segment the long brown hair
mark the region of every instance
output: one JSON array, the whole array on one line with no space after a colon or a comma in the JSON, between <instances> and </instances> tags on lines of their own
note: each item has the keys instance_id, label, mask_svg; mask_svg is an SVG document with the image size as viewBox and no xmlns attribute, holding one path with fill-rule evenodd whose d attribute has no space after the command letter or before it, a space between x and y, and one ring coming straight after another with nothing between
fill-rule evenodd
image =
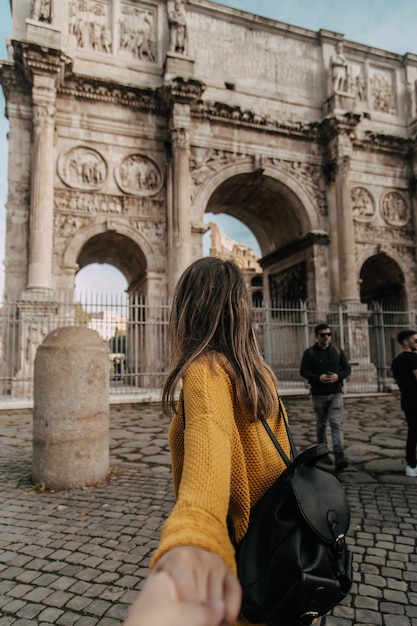
<instances>
[{"instance_id":1,"label":"long brown hair","mask_svg":"<svg viewBox=\"0 0 417 626\"><path fill-rule=\"evenodd\" d=\"M275 384L276 380L272 371L264 362L259 349L253 323L252 310L248 291L241 271L233 261L226 261L213 257L205 257L194 262L185 270L176 287L170 314L169 328L172 368L167 377L162 394L163 411L167 414L175 407L175 390L191 363L206 354L212 365L219 358L231 377L238 402L250 412L254 420L262 415L269 416L277 407L277 397L268 380L267 371Z\"/></svg>"}]
</instances>

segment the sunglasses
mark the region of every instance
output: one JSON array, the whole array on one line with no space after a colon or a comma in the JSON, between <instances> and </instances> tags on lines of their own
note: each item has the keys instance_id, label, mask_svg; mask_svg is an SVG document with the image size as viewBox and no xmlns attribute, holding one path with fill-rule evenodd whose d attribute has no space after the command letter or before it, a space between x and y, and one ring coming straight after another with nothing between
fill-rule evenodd
<instances>
[{"instance_id":1,"label":"sunglasses","mask_svg":"<svg viewBox=\"0 0 417 626\"><path fill-rule=\"evenodd\" d=\"M326 336L330 337L332 333L330 332L321 332L319 333L320 337L326 337Z\"/></svg>"}]
</instances>

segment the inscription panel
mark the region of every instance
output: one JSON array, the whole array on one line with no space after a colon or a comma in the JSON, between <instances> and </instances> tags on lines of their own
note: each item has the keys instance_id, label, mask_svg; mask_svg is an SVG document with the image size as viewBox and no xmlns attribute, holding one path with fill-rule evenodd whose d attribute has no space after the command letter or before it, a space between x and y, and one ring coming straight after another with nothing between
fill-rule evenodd
<instances>
[{"instance_id":1,"label":"inscription panel","mask_svg":"<svg viewBox=\"0 0 417 626\"><path fill-rule=\"evenodd\" d=\"M321 83L320 73L321 69L318 47L307 42L285 37L277 33L259 32L201 15L191 14L190 19L191 27L189 28L190 46L190 54L195 60L196 72L204 78L227 80L238 83L239 87L256 90L262 89L270 93L282 93L296 95L309 99L320 97Z\"/></svg>"}]
</instances>

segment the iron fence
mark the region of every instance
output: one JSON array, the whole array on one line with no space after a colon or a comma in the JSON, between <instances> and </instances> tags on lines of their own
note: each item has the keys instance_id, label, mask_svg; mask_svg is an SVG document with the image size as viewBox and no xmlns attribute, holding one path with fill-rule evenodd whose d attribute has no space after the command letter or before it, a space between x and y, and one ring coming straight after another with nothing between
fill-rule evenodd
<instances>
[{"instance_id":1,"label":"iron fence","mask_svg":"<svg viewBox=\"0 0 417 626\"><path fill-rule=\"evenodd\" d=\"M170 304L162 301L148 302L145 298L120 294L72 294L63 294L50 300L9 298L3 302L0 319L2 341L1 346L0 399L21 398L32 399L34 360L37 348L49 332L62 326L83 325L97 331L109 349L109 378L112 397L140 398L144 391L152 391L157 397L160 392L168 365L167 329ZM305 392L306 384L299 374L299 367L303 351L314 342L314 326L321 322L327 323L333 331L332 341L345 350L352 366L352 373L346 385L346 392L385 392L394 386L390 366L399 349L395 339L399 329L416 327L416 310L412 306L405 308L375 302L368 306L362 304L315 306L312 302L282 302L254 308L255 327L264 357L277 374L283 392Z\"/></svg>"}]
</instances>

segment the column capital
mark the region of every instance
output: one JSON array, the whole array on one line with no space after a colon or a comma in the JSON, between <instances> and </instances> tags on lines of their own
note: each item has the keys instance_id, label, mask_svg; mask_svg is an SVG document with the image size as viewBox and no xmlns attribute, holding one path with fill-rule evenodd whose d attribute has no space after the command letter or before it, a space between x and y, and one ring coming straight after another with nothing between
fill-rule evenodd
<instances>
[{"instance_id":1,"label":"column capital","mask_svg":"<svg viewBox=\"0 0 417 626\"><path fill-rule=\"evenodd\" d=\"M190 139L190 134L188 128L173 128L171 131L171 137L172 145L173 149L186 149L189 147Z\"/></svg>"},{"instance_id":2,"label":"column capital","mask_svg":"<svg viewBox=\"0 0 417 626\"><path fill-rule=\"evenodd\" d=\"M53 129L55 124L55 117L56 107L52 104L43 102L34 103L33 110L33 124L36 129Z\"/></svg>"}]
</instances>

